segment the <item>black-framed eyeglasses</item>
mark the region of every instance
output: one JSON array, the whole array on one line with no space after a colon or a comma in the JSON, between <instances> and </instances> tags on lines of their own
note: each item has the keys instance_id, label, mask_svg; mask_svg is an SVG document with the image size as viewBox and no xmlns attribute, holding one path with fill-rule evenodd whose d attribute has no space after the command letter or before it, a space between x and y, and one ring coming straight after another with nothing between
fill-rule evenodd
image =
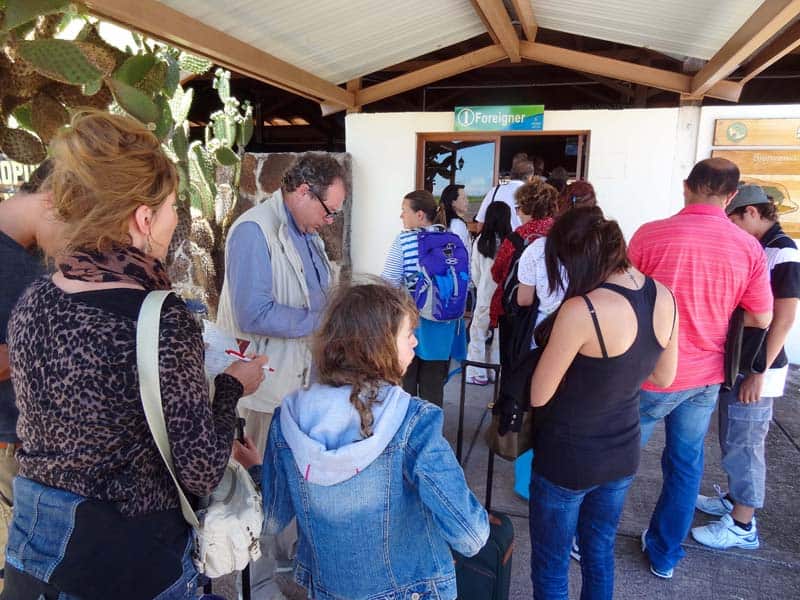
<instances>
[{"instance_id":1,"label":"black-framed eyeglasses","mask_svg":"<svg viewBox=\"0 0 800 600\"><path fill-rule=\"evenodd\" d=\"M315 197L323 208L325 212L325 219L327 220L334 221L338 216L342 214L342 210L332 211L327 206L319 193L318 193L309 185L308 189L311 195Z\"/></svg>"}]
</instances>

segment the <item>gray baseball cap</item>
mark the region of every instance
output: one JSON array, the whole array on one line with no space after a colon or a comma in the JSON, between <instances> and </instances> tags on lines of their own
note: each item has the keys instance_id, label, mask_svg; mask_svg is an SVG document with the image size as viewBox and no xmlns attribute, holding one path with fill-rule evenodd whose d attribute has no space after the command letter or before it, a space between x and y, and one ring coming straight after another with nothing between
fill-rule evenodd
<instances>
[{"instance_id":1,"label":"gray baseball cap","mask_svg":"<svg viewBox=\"0 0 800 600\"><path fill-rule=\"evenodd\" d=\"M739 208L751 205L764 204L771 202L762 187L750 184L747 184L740 187L737 193L726 208L726 212L729 216L735 210Z\"/></svg>"}]
</instances>

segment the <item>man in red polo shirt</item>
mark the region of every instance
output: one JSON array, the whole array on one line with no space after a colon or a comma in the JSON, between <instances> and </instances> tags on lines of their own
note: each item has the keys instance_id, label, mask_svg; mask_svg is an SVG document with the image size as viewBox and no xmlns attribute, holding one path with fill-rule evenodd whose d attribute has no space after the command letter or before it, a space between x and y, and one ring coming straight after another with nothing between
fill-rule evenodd
<instances>
[{"instance_id":1,"label":"man in red polo shirt","mask_svg":"<svg viewBox=\"0 0 800 600\"><path fill-rule=\"evenodd\" d=\"M724 346L730 317L738 305L747 312L746 324L766 329L772 319L772 297L765 254L757 240L730 222L724 209L736 194L739 177L737 166L726 159L712 158L697 163L684 183L685 208L670 218L645 224L635 233L629 245L629 256L634 266L644 273L670 287L676 297L680 316L678 372L673 383L668 389L645 384L640 401L642 447L646 444L657 422L665 419L666 443L662 456L663 486L649 526L642 534L643 549L648 554L652 574L662 578L672 578L674 567L684 555L681 545L690 528L703 470L703 443L724 375Z\"/></svg>"}]
</instances>

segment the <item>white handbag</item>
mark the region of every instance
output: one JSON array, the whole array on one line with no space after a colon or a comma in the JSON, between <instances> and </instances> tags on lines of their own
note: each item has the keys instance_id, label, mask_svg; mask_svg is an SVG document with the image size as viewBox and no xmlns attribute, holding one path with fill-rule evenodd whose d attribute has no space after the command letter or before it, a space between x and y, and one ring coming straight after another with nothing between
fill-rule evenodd
<instances>
[{"instance_id":1,"label":"white handbag","mask_svg":"<svg viewBox=\"0 0 800 600\"><path fill-rule=\"evenodd\" d=\"M257 560L261 555L259 540L263 524L263 511L261 497L246 469L234 461L230 461L218 486L196 515L178 481L171 455L161 399L158 354L161 307L171 291L153 291L147 294L139 313L137 327L137 362L142 402L147 423L160 453L178 491L182 514L195 533L194 563L198 570L213 579L244 568L251 561Z\"/></svg>"}]
</instances>

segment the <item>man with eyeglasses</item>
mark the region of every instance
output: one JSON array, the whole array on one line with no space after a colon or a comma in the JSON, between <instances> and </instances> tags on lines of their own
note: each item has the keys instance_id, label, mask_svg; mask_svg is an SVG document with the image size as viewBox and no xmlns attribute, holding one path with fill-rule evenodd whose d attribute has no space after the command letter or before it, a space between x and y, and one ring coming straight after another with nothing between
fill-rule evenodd
<instances>
[{"instance_id":1,"label":"man with eyeglasses","mask_svg":"<svg viewBox=\"0 0 800 600\"><path fill-rule=\"evenodd\" d=\"M318 233L323 226L333 223L342 210L346 194L344 169L332 156L321 153L307 153L299 156L282 177L281 187L259 204L244 213L234 222L227 236L225 276L218 312L217 325L237 338L251 342L245 352L268 355L271 372L256 392L240 399L238 411L246 420L247 450L263 455L273 412L287 394L310 383L311 357L308 338L318 326L328 290L335 278L324 245ZM254 563L251 575L253 597L273 599L282 598L274 578L276 572L290 569L296 533L289 528L276 538L262 538L262 559Z\"/></svg>"},{"instance_id":2,"label":"man with eyeglasses","mask_svg":"<svg viewBox=\"0 0 800 600\"><path fill-rule=\"evenodd\" d=\"M317 326L333 276L323 242L318 233L324 225L333 223L345 200L345 174L341 165L331 156L320 153L307 153L300 156L283 176L280 188L262 202L244 213L231 225L226 244L226 268L217 321L220 327L239 338L251 342L246 351L268 354L270 367L275 370L255 393L240 400L239 411L246 419L246 435L253 439L262 455L272 413L287 394L307 384L311 362L307 339Z\"/></svg>"}]
</instances>

